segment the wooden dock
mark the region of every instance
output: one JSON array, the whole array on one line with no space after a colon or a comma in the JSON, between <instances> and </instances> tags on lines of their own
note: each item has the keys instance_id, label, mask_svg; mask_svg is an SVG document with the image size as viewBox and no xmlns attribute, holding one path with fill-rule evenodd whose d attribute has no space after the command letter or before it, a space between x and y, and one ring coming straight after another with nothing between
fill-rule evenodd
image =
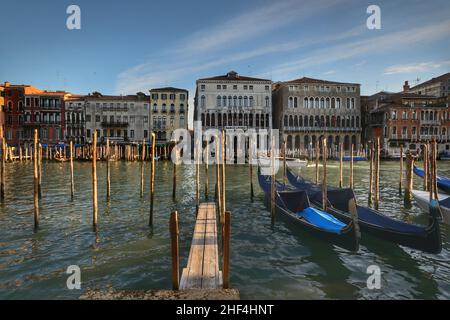
<instances>
[{"instance_id":1,"label":"wooden dock","mask_svg":"<svg viewBox=\"0 0 450 320\"><path fill-rule=\"evenodd\" d=\"M180 289L217 289L222 287L222 273L219 269L219 256L216 211L216 205L212 202L200 204L191 245L187 266L183 269L180 284Z\"/></svg>"}]
</instances>

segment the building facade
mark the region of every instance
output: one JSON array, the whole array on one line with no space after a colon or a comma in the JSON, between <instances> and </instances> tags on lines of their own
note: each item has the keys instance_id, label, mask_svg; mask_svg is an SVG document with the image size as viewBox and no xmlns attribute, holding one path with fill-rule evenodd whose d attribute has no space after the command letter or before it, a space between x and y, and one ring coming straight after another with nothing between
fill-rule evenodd
<instances>
[{"instance_id":1,"label":"building facade","mask_svg":"<svg viewBox=\"0 0 450 320\"><path fill-rule=\"evenodd\" d=\"M406 92L413 93L420 95L425 95L437 97L447 97L450 93L450 72L431 79L427 81L417 85L411 88L409 86L408 81L405 82Z\"/></svg>"},{"instance_id":2,"label":"building facade","mask_svg":"<svg viewBox=\"0 0 450 320\"><path fill-rule=\"evenodd\" d=\"M111 141L120 142L136 142L141 143L144 139L148 141L150 129L150 120L149 96L142 93L137 93L136 95L116 96L107 96L95 91L94 93L84 97L85 101L85 121L86 133L85 131L86 142L91 142L94 130L97 130L98 141L106 141L107 136Z\"/></svg>"},{"instance_id":3,"label":"building facade","mask_svg":"<svg viewBox=\"0 0 450 320\"><path fill-rule=\"evenodd\" d=\"M155 133L157 142L160 144L166 144L171 140L172 133L175 129L182 128L186 129L188 124L188 90L170 87L166 87L164 88L156 88L150 90L151 120L153 130Z\"/></svg>"},{"instance_id":4,"label":"building facade","mask_svg":"<svg viewBox=\"0 0 450 320\"><path fill-rule=\"evenodd\" d=\"M64 142L65 128L65 112L64 103L67 93L62 91L51 91L33 90L30 88L25 88L25 101L23 113L23 140L30 143L33 141L34 129L39 129L39 138L42 144L46 144L50 146L62 143Z\"/></svg>"},{"instance_id":5,"label":"building facade","mask_svg":"<svg viewBox=\"0 0 450 320\"><path fill-rule=\"evenodd\" d=\"M76 144L84 144L86 140L85 133L86 132L85 127L85 100L84 96L80 96L72 95L66 99L65 104L65 123L66 127L65 134L65 141L71 141Z\"/></svg>"},{"instance_id":6,"label":"building facade","mask_svg":"<svg viewBox=\"0 0 450 320\"><path fill-rule=\"evenodd\" d=\"M1 126L0 135L0 139L3 138L4 130L4 106L4 87L0 85L0 128Z\"/></svg>"},{"instance_id":7,"label":"building facade","mask_svg":"<svg viewBox=\"0 0 450 320\"><path fill-rule=\"evenodd\" d=\"M327 140L327 147L336 152L340 143L343 143L344 150L349 150L352 143L357 150L361 145L361 119L360 96L360 85L355 83L342 83L303 77L295 80L276 83L273 90L273 105L274 127L279 129L286 143L287 150L292 152L294 150L302 154L315 147L318 140L320 145L325 137Z\"/></svg>"},{"instance_id":8,"label":"building facade","mask_svg":"<svg viewBox=\"0 0 450 320\"><path fill-rule=\"evenodd\" d=\"M260 129L272 129L272 99L271 92L272 80L254 78L240 75L234 71L230 71L226 75L222 75L208 78L199 79L196 83L196 90L194 116L194 120L201 121L203 129L213 128L234 129L247 129L251 128Z\"/></svg>"},{"instance_id":9,"label":"building facade","mask_svg":"<svg viewBox=\"0 0 450 320\"><path fill-rule=\"evenodd\" d=\"M370 119L370 130L369 134L372 140L379 137L381 142L384 155L388 157L394 157L399 155L400 145L414 153L418 152L424 143L434 140L438 141L438 148L439 152L449 151L450 147L450 136L448 131L450 127L450 114L448 110L448 103L444 103L434 96L430 96L405 92L395 93L389 93L383 92L369 97Z\"/></svg>"}]
</instances>

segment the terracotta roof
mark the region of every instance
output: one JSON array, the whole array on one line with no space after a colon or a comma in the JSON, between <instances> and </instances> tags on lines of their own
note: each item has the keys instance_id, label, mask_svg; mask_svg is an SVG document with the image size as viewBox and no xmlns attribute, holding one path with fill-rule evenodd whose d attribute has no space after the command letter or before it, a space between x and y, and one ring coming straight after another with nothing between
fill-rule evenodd
<instances>
[{"instance_id":1,"label":"terracotta roof","mask_svg":"<svg viewBox=\"0 0 450 320\"><path fill-rule=\"evenodd\" d=\"M212 77L198 79L198 81L218 80L239 81L270 81L272 80L266 79L256 78L244 76L239 75L236 71L231 71L226 74Z\"/></svg>"},{"instance_id":2,"label":"terracotta roof","mask_svg":"<svg viewBox=\"0 0 450 320\"><path fill-rule=\"evenodd\" d=\"M163 88L158 88L150 89L150 92L165 92L163 91L171 92L175 92L173 91L180 92L186 92L189 90L179 88L171 87L161 87Z\"/></svg>"},{"instance_id":3,"label":"terracotta roof","mask_svg":"<svg viewBox=\"0 0 450 320\"><path fill-rule=\"evenodd\" d=\"M436 77L422 83L410 88L409 90L414 90L412 89L420 88L427 85L442 81L448 79L446 78L450 78L450 72L445 74L444 74L440 76Z\"/></svg>"},{"instance_id":4,"label":"terracotta roof","mask_svg":"<svg viewBox=\"0 0 450 320\"><path fill-rule=\"evenodd\" d=\"M302 77L297 79L284 82L290 84L290 83L295 84L312 84L310 83L319 84L330 84L349 85L358 85L359 87L359 84L355 83L348 83L332 81L317 79L306 77Z\"/></svg>"}]
</instances>

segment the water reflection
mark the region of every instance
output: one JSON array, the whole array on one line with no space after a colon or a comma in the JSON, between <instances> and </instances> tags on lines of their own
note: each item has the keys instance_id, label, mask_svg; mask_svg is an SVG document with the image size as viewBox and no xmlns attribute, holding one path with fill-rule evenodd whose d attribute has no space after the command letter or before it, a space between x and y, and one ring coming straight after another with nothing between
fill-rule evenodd
<instances>
[{"instance_id":1,"label":"water reflection","mask_svg":"<svg viewBox=\"0 0 450 320\"><path fill-rule=\"evenodd\" d=\"M75 162L75 194L73 202L70 197L70 169L67 163L44 163L42 180L41 221L39 231L33 234L32 163L7 164L5 203L0 204L0 298L54 298L75 299L87 288L157 289L171 287L170 268L169 214L173 210L179 211L181 265L186 264L195 218L195 166L181 166L177 168L177 199L172 201L172 163L158 162L156 168L154 222L153 228L148 228L149 210L149 167L145 169L145 196L140 198L140 163L111 162L111 201L106 201L106 168L104 163L98 163L98 231L92 232L91 168L89 162ZM428 255L366 235L359 253L355 254L339 249L296 230L289 224L277 219L272 226L270 213L263 203L263 195L258 186L256 176L253 177L255 197L251 202L248 166L227 166L227 209L232 212L231 284L240 290L243 298L311 299L316 298L344 299L397 298L450 299L449 228L442 228L445 239L442 254ZM383 162L381 166L381 197L380 210L395 218L422 224L427 224L427 218L417 207L402 209L403 201L398 192L398 162ZM355 163L355 185L359 203L367 203L368 167L367 163ZM80 265L82 272L82 291L67 291L65 270L72 264ZM366 289L366 268L372 264L380 265L383 280L381 290ZM329 162L329 182L338 185L338 164ZM214 197L215 167L209 166L209 189L210 199ZM314 168L307 168L301 173L310 178L314 178ZM450 164L439 163L440 169L450 175ZM415 177L415 186L420 189L422 182ZM202 183L200 190L203 199L205 190ZM204 167L200 177L204 181ZM347 168L344 177L348 177Z\"/></svg>"}]
</instances>

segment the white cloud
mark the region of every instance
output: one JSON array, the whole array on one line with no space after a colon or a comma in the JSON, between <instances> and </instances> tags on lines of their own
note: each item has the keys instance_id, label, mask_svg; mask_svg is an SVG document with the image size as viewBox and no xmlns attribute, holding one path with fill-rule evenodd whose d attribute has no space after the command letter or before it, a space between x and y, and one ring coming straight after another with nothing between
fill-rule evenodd
<instances>
[{"instance_id":1,"label":"white cloud","mask_svg":"<svg viewBox=\"0 0 450 320\"><path fill-rule=\"evenodd\" d=\"M425 72L434 69L450 66L450 60L446 61L436 62L423 62L411 64L396 65L390 66L385 69L384 74L389 75L393 74L408 73L414 73Z\"/></svg>"},{"instance_id":2,"label":"white cloud","mask_svg":"<svg viewBox=\"0 0 450 320\"><path fill-rule=\"evenodd\" d=\"M296 73L306 68L356 57L365 54L370 54L385 53L389 50L404 50L405 46L410 47L418 43L423 44L440 39L449 37L450 20L446 20L442 22L419 27L405 31L399 31L362 40L358 40L336 45L310 52L305 56L299 59L292 59L286 62L271 67L270 70L258 74L259 78L270 74L281 79L284 79L296 76Z\"/></svg>"}]
</instances>

